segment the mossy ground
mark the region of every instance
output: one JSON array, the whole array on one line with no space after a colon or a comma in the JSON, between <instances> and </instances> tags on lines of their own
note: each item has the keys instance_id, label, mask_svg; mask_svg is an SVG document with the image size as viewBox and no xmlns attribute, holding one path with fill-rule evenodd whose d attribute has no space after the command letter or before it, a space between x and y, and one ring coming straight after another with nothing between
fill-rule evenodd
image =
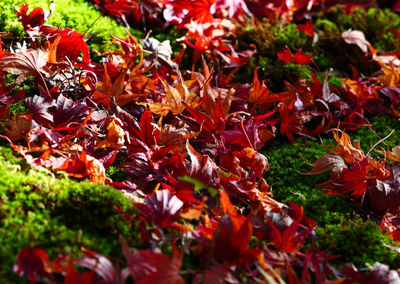
<instances>
[{"instance_id":1,"label":"mossy ground","mask_svg":"<svg viewBox=\"0 0 400 284\"><path fill-rule=\"evenodd\" d=\"M134 214L131 203L115 190L109 187L74 181L62 176L54 176L34 171L7 147L7 143L2 138L0 150L0 279L10 279L10 283L21 281L10 271L17 252L23 246L39 246L45 248L52 257L59 252L78 252L80 245L115 257L120 251L118 233L132 239L136 231L127 220L113 209L113 204ZM336 263L351 262L361 267L379 261L389 264L393 268L400 268L400 256L386 247L382 243L393 244L389 237L381 233L377 224L369 220L357 204L341 197L328 195L314 186L327 180L327 175L305 176L300 174L311 170L308 165L326 152L319 141L298 137L294 145L279 135L264 151L269 160L270 170L266 176L276 198L283 203L295 202L305 206L305 215L319 223L316 232L320 247L340 256ZM243 42L259 44L260 52L238 76L244 80L251 81L254 67L259 65L272 90L281 88L282 78L292 80L309 75L309 69L298 65L284 65L276 59L276 53L287 45L293 50L300 48L311 50L318 68L322 71L333 66L340 69L334 57L322 51L341 32L350 28L363 30L368 38L375 47L384 50L400 49L400 42L389 30L390 26L398 26L400 17L387 11L369 10L358 11L350 16L342 16L340 11L332 11L324 20L321 15L314 25L325 34L326 43L322 40L319 46L312 46L312 40L296 29L294 23L271 27L270 23L263 23L254 28L244 27ZM84 33L100 13L85 0L57 0L55 13L49 18L48 25L68 27ZM103 16L89 31L92 35L88 42L90 48L101 52L111 47L107 43L111 35L120 36L125 34L125 29L109 17ZM374 131L382 138L393 129L397 130L386 142L391 147L400 144L400 125L398 119L383 117L371 117ZM0 16L0 30L14 33L15 41L20 41L22 30L12 9L12 4L18 7L22 0L13 0L6 3ZM349 134L354 139L360 140L364 152L379 140L371 130L365 127ZM31 8L38 6L48 8L49 0L29 0ZM116 178L120 173L114 168L108 168L108 175ZM11 107L11 112L24 112L23 106L18 105ZM152 33L160 40L168 39L164 33ZM322 137L327 145L333 138L329 134ZM359 22L357 18L365 16L367 20ZM130 30L140 38L143 34ZM171 29L170 34L177 34L176 29ZM329 84L335 84L333 77ZM376 36L375 31L382 31Z\"/></svg>"},{"instance_id":2,"label":"mossy ground","mask_svg":"<svg viewBox=\"0 0 400 284\"><path fill-rule=\"evenodd\" d=\"M129 214L134 214L132 203L120 193L111 187L95 185L88 182L79 182L71 180L61 174L51 175L32 170L23 159L15 156L11 149L0 147L0 242L0 279L15 279L10 269L15 261L16 252L23 247L32 246L44 247L53 259L59 253L70 253L79 254L79 248L83 247L116 257L120 257L120 245L118 236L122 235L129 241L138 233L125 216L114 210L113 206L117 206Z\"/></svg>"},{"instance_id":3,"label":"mossy ground","mask_svg":"<svg viewBox=\"0 0 400 284\"><path fill-rule=\"evenodd\" d=\"M329 249L332 254L341 255L335 260L339 263L352 262L359 267L363 266L367 263L372 264L377 261L389 264L394 268L400 268L400 256L395 252L385 247L383 243L394 245L393 241L386 235L381 232L379 226L372 221L367 221L371 216L358 203L342 197L325 194L321 189L315 186L328 180L328 174L309 176L300 174L309 172L311 168L308 164L313 162L323 155L327 153L318 139L314 141L307 138L297 138L294 146L283 137L279 137L263 152L269 159L270 171L266 174L268 183L272 186L272 192L277 200L287 204L293 201L304 206L304 214L318 223L316 232L319 245L322 249ZM382 138L390 133L393 128L395 132L381 146L385 149L400 144L400 123L398 119L380 116L370 117L370 122L375 133L367 127L361 128L353 132L349 132L350 137L361 142L362 149L366 152L380 139L375 134ZM327 134L321 137L325 145L336 144L331 134Z\"/></svg>"}]
</instances>

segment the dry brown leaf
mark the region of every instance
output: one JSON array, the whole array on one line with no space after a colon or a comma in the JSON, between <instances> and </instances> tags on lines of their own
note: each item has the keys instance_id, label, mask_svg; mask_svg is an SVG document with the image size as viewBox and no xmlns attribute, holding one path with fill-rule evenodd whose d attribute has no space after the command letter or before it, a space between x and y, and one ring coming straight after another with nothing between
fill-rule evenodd
<instances>
[{"instance_id":1,"label":"dry brown leaf","mask_svg":"<svg viewBox=\"0 0 400 284\"><path fill-rule=\"evenodd\" d=\"M326 154L317 159L314 163L308 164L313 167L310 172L304 173L300 173L304 175L309 175L320 174L325 172L330 171L330 178L332 179L336 178L340 176L340 174L344 168L348 168L345 162L341 156L337 155L334 155Z\"/></svg>"}]
</instances>

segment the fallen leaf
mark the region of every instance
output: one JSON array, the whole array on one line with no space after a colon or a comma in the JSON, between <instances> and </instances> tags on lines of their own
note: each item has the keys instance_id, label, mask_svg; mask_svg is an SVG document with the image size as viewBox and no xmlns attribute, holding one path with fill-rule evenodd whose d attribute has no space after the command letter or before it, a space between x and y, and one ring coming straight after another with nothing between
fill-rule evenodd
<instances>
[{"instance_id":1,"label":"fallen leaf","mask_svg":"<svg viewBox=\"0 0 400 284\"><path fill-rule=\"evenodd\" d=\"M112 119L110 123L108 125L106 131L106 137L101 140L97 137L96 138L97 143L95 148L96 150L101 149L109 148L116 149L125 144L125 132L122 128L116 121L115 119Z\"/></svg>"},{"instance_id":2,"label":"fallen leaf","mask_svg":"<svg viewBox=\"0 0 400 284\"><path fill-rule=\"evenodd\" d=\"M341 35L345 42L349 44L354 44L358 46L364 53L367 53L368 51L368 46L370 46L370 43L367 41L363 32L359 30L348 30L350 31L343 32Z\"/></svg>"},{"instance_id":3,"label":"fallen leaf","mask_svg":"<svg viewBox=\"0 0 400 284\"><path fill-rule=\"evenodd\" d=\"M30 49L26 51L22 51L15 53L7 53L2 56L0 60L0 69L12 74L19 75L15 81L16 84L22 83L24 81L30 77L28 76L37 76L42 77L43 67L47 64L48 58L48 52L41 49Z\"/></svg>"},{"instance_id":4,"label":"fallen leaf","mask_svg":"<svg viewBox=\"0 0 400 284\"><path fill-rule=\"evenodd\" d=\"M304 175L309 175L320 174L325 172L330 171L330 179L334 179L339 177L343 169L347 168L347 166L345 162L341 156L337 155L335 155L325 154L309 165L313 167L310 172L304 173L300 173Z\"/></svg>"}]
</instances>

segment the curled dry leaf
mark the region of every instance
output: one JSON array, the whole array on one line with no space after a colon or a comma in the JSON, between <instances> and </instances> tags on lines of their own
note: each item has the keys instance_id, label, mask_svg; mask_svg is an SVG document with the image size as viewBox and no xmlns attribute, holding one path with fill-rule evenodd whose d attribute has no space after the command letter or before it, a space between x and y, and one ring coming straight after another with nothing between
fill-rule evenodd
<instances>
[{"instance_id":1,"label":"curled dry leaf","mask_svg":"<svg viewBox=\"0 0 400 284\"><path fill-rule=\"evenodd\" d=\"M396 162L400 162L400 147L399 145L392 148L392 151L387 150L385 151L377 151L380 152L382 154L383 154L389 159L392 161Z\"/></svg>"},{"instance_id":2,"label":"curled dry leaf","mask_svg":"<svg viewBox=\"0 0 400 284\"><path fill-rule=\"evenodd\" d=\"M350 30L342 33L342 37L346 43L350 44L354 44L358 46L364 53L367 53L368 51L368 46L370 46L370 43L367 41L363 32L358 30Z\"/></svg>"},{"instance_id":3,"label":"curled dry leaf","mask_svg":"<svg viewBox=\"0 0 400 284\"><path fill-rule=\"evenodd\" d=\"M334 179L339 177L343 169L347 168L347 166L345 162L342 157L336 154L335 155L325 154L314 162L315 163L308 164L313 167L310 172L304 173L300 173L304 175L309 175L320 174L325 172L330 171L330 179Z\"/></svg>"},{"instance_id":4,"label":"curled dry leaf","mask_svg":"<svg viewBox=\"0 0 400 284\"><path fill-rule=\"evenodd\" d=\"M343 157L346 162L352 164L358 163L359 162L365 158L365 153L361 150L359 141L352 141L356 144L353 146L349 135L343 131L342 131L338 129L335 131L333 131L334 138L335 140L338 144L337 146L333 146L335 150L334 152L323 144L322 145L325 149L331 153L336 154L338 154ZM339 138L339 131L341 132L341 136Z\"/></svg>"},{"instance_id":5,"label":"curled dry leaf","mask_svg":"<svg viewBox=\"0 0 400 284\"><path fill-rule=\"evenodd\" d=\"M33 125L32 114L25 114L27 115L22 115L14 116L7 124L4 129L5 133L6 133L7 137L13 141L16 141L22 139L26 139Z\"/></svg>"},{"instance_id":6,"label":"curled dry leaf","mask_svg":"<svg viewBox=\"0 0 400 284\"><path fill-rule=\"evenodd\" d=\"M160 115L165 116L171 111L173 115L178 115L182 113L185 109L185 104L192 106L197 106L200 100L199 96L188 90L194 82L193 80L183 82L181 77L179 84L175 87L170 86L164 79L160 78L160 80L165 90L165 98L164 102L160 103L143 103L143 105L148 105L151 112Z\"/></svg>"}]
</instances>

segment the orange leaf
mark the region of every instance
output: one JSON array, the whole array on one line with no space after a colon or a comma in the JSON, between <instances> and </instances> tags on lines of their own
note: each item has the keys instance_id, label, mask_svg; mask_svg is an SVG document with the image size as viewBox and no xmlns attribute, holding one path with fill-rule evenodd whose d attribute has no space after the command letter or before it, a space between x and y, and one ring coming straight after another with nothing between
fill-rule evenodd
<instances>
[{"instance_id":1,"label":"orange leaf","mask_svg":"<svg viewBox=\"0 0 400 284\"><path fill-rule=\"evenodd\" d=\"M18 115L13 117L10 122L8 122L4 130L6 134L10 139L10 140L15 141L22 139L26 139L29 131L31 130L32 126L32 114L28 114L24 115Z\"/></svg>"},{"instance_id":2,"label":"orange leaf","mask_svg":"<svg viewBox=\"0 0 400 284\"><path fill-rule=\"evenodd\" d=\"M49 57L48 62L51 63L56 63L57 61L56 52L57 54L57 48L60 41L61 37L62 36L58 35L55 40L51 43L49 53Z\"/></svg>"},{"instance_id":3,"label":"orange leaf","mask_svg":"<svg viewBox=\"0 0 400 284\"><path fill-rule=\"evenodd\" d=\"M392 161L396 162L400 162L400 146L394 146L396 147L392 148L392 151L386 150L388 151L381 152L381 153L386 155L386 157Z\"/></svg>"},{"instance_id":4,"label":"orange leaf","mask_svg":"<svg viewBox=\"0 0 400 284\"><path fill-rule=\"evenodd\" d=\"M179 84L175 87L170 86L164 79L160 78L160 80L164 87L166 94L165 98L162 103L140 103L141 105L145 105L149 107L151 112L157 114L164 116L168 114L169 111L171 111L173 115L178 115L182 113L185 108L185 104L192 106L197 106L200 99L195 93L189 91L188 89L196 80L191 80L183 82L181 78Z\"/></svg>"},{"instance_id":5,"label":"orange leaf","mask_svg":"<svg viewBox=\"0 0 400 284\"><path fill-rule=\"evenodd\" d=\"M237 211L236 210L230 201L229 197L225 190L221 190L220 193L220 197L221 207L224 214L227 214L231 216L235 216L237 215Z\"/></svg>"},{"instance_id":6,"label":"orange leaf","mask_svg":"<svg viewBox=\"0 0 400 284\"><path fill-rule=\"evenodd\" d=\"M400 69L395 67L392 63L390 66L384 65L386 64L381 63L382 67L382 72L384 73L376 78L377 82L383 84L383 86L388 87L393 87L398 85L400 81Z\"/></svg>"},{"instance_id":7,"label":"orange leaf","mask_svg":"<svg viewBox=\"0 0 400 284\"><path fill-rule=\"evenodd\" d=\"M125 83L126 71L121 73L116 80L112 83L109 75L107 69L107 63L104 66L104 73L103 82L98 84L101 89L101 92L95 91L94 95L94 99L97 103L102 104L106 106L110 106L111 98L114 97L116 104L122 106L134 100L135 96L131 94L124 93Z\"/></svg>"},{"instance_id":8,"label":"orange leaf","mask_svg":"<svg viewBox=\"0 0 400 284\"><path fill-rule=\"evenodd\" d=\"M54 168L57 170L61 170L67 172L70 176L78 178L84 178L89 176L91 181L94 183L101 184L105 182L105 171L104 167L98 160L82 151L73 155L73 158L67 159L61 166Z\"/></svg>"},{"instance_id":9,"label":"orange leaf","mask_svg":"<svg viewBox=\"0 0 400 284\"><path fill-rule=\"evenodd\" d=\"M365 153L361 150L359 141L356 142L355 146L352 145L349 135L343 131L342 131L338 129L335 131L333 131L334 138L335 140L338 144L337 146L333 146L335 150L336 151L333 151L327 147L322 143L323 147L328 151L331 153L335 153L335 152L344 158L344 160L348 163L353 164L357 163L361 161L365 158ZM339 131L341 131L341 135L339 138Z\"/></svg>"},{"instance_id":10,"label":"orange leaf","mask_svg":"<svg viewBox=\"0 0 400 284\"><path fill-rule=\"evenodd\" d=\"M112 119L107 128L107 133L106 137L102 140L101 141L98 137L96 138L97 144L95 149L98 150L98 149L111 148L115 149L123 145L124 145L125 141L124 136L125 138L125 132L122 128L121 126L116 123L115 119Z\"/></svg>"}]
</instances>

